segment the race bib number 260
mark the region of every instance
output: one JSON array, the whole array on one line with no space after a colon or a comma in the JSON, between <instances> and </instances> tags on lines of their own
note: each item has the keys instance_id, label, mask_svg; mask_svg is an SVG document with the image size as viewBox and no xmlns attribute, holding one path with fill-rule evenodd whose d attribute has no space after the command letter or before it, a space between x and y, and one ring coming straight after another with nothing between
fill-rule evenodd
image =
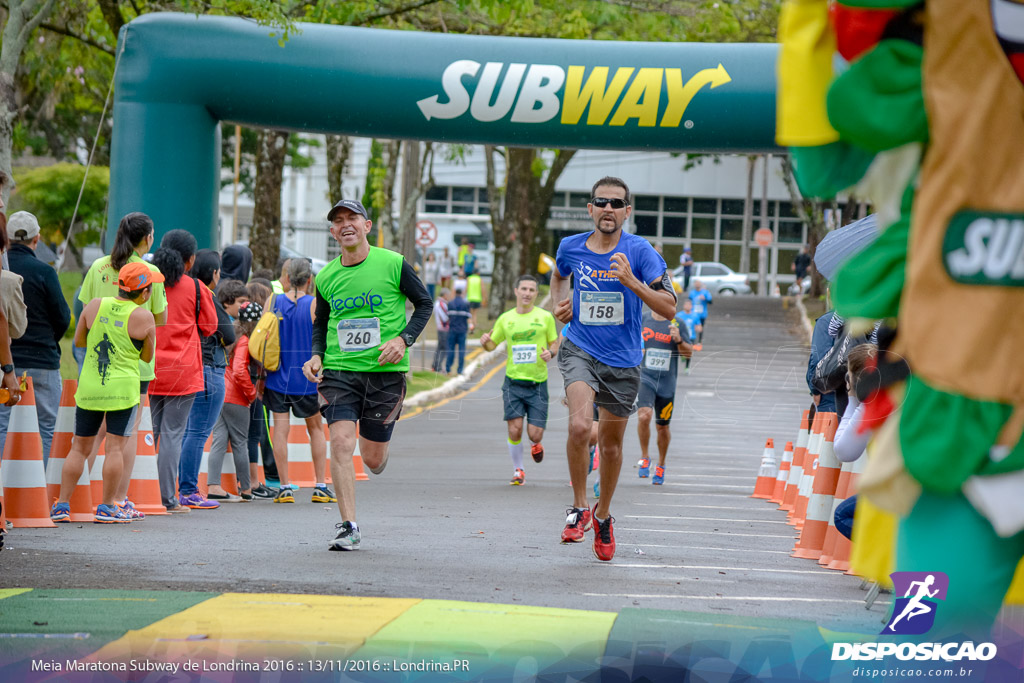
<instances>
[{"instance_id":1,"label":"race bib number 260","mask_svg":"<svg viewBox=\"0 0 1024 683\"><path fill-rule=\"evenodd\" d=\"M582 291L580 297L579 321L585 325L619 325L624 323L624 301L622 292L598 292Z\"/></svg>"},{"instance_id":2,"label":"race bib number 260","mask_svg":"<svg viewBox=\"0 0 1024 683\"><path fill-rule=\"evenodd\" d=\"M365 319L351 319L339 321L337 328L338 341L340 350L344 352L354 352L379 347L381 343L380 322L378 318L369 318Z\"/></svg>"}]
</instances>

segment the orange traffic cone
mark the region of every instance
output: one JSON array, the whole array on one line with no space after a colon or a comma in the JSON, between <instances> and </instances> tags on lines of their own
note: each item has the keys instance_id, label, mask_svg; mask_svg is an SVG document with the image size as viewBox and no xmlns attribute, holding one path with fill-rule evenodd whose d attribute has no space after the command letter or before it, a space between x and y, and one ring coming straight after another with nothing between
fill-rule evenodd
<instances>
[{"instance_id":1,"label":"orange traffic cone","mask_svg":"<svg viewBox=\"0 0 1024 683\"><path fill-rule=\"evenodd\" d=\"M158 471L149 396L144 394L140 406L142 414L137 435L137 453L128 490L128 497L132 502L136 509L148 515L164 515L168 514L160 495Z\"/></svg>"},{"instance_id":2,"label":"orange traffic cone","mask_svg":"<svg viewBox=\"0 0 1024 683\"><path fill-rule=\"evenodd\" d=\"M288 446L288 473L290 484L302 487L311 487L315 485L315 474L313 466L311 446L305 420L289 415L290 423L287 442Z\"/></svg>"},{"instance_id":3,"label":"orange traffic cone","mask_svg":"<svg viewBox=\"0 0 1024 683\"><path fill-rule=\"evenodd\" d=\"M781 504L792 464L793 454L793 442L787 442L785 447L783 456L775 483L770 502L777 504Z\"/></svg>"},{"instance_id":4,"label":"orange traffic cone","mask_svg":"<svg viewBox=\"0 0 1024 683\"><path fill-rule=\"evenodd\" d=\"M769 438L766 443L755 485L754 491L751 497L761 499L770 499L775 487L775 482L778 476L778 467L774 450L773 440Z\"/></svg>"},{"instance_id":5,"label":"orange traffic cone","mask_svg":"<svg viewBox=\"0 0 1024 683\"><path fill-rule=\"evenodd\" d=\"M830 569L846 572L850 571L850 556L852 549L851 541L837 531L838 535L832 553L832 558L826 566ZM856 494L857 481L865 465L866 457L861 457L849 464L851 465L845 485L844 500Z\"/></svg>"},{"instance_id":6,"label":"orange traffic cone","mask_svg":"<svg viewBox=\"0 0 1024 683\"><path fill-rule=\"evenodd\" d=\"M806 516L799 540L791 556L806 559L819 559L823 548L832 511L832 502L836 491L841 465L834 453L832 445L838 422L836 415L832 413L827 413L811 493L806 511Z\"/></svg>"},{"instance_id":7,"label":"orange traffic cone","mask_svg":"<svg viewBox=\"0 0 1024 683\"><path fill-rule=\"evenodd\" d=\"M77 387L77 380L64 380L49 460L46 467L48 496L51 500L59 498L61 486L63 466L71 449L74 431L75 394ZM89 468L84 466L82 474L69 500L70 508L70 522L92 522L94 518L94 508L91 488Z\"/></svg>"},{"instance_id":8,"label":"orange traffic cone","mask_svg":"<svg viewBox=\"0 0 1024 683\"><path fill-rule=\"evenodd\" d=\"M806 454L806 448L809 438L811 424L808 410L804 410L799 431L793 454L793 459L780 508L788 512L792 512L797 494L799 483L803 473L803 467Z\"/></svg>"},{"instance_id":9,"label":"orange traffic cone","mask_svg":"<svg viewBox=\"0 0 1024 683\"><path fill-rule=\"evenodd\" d=\"M825 420L825 413L817 413L812 424L807 446L804 456L801 471L801 476L797 483L797 489L792 511L789 514L788 523L798 529L802 529L807 507L812 490L814 468L816 467L822 439L822 430Z\"/></svg>"},{"instance_id":10,"label":"orange traffic cone","mask_svg":"<svg viewBox=\"0 0 1024 683\"><path fill-rule=\"evenodd\" d=\"M55 526L50 517L50 507L47 493L46 476L42 458L42 440L39 432L32 380L26 377L27 386L18 404L11 408L10 420L3 456L2 480L5 499L5 515L16 528L39 528Z\"/></svg>"},{"instance_id":11,"label":"orange traffic cone","mask_svg":"<svg viewBox=\"0 0 1024 683\"><path fill-rule=\"evenodd\" d=\"M234 495L238 495L237 478L234 464L232 447L229 440L225 448L225 453L222 463L222 470L220 474L220 486L227 492ZM209 478L209 471L210 452L212 448L212 433L205 444L202 458L198 487L203 496L208 496Z\"/></svg>"}]
</instances>

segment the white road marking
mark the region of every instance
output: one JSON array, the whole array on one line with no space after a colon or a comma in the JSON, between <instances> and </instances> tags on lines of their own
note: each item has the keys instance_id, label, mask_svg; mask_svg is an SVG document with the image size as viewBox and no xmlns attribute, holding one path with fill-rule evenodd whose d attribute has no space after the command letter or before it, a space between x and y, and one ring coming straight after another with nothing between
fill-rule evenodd
<instances>
[{"instance_id":1,"label":"white road marking","mask_svg":"<svg viewBox=\"0 0 1024 683\"><path fill-rule=\"evenodd\" d=\"M675 516L632 515L623 515L623 518L648 519L685 520L724 522L758 523L777 524L781 524L785 525L786 521L766 520L752 520L728 518L709 518L697 517Z\"/></svg>"},{"instance_id":2,"label":"white road marking","mask_svg":"<svg viewBox=\"0 0 1024 683\"><path fill-rule=\"evenodd\" d=\"M614 564L611 566L628 568L675 569L698 570L716 570L762 572L773 573L826 575L827 574L840 575L840 573L824 569L818 570L796 570L764 568L733 567L723 566L697 566L662 564Z\"/></svg>"},{"instance_id":3,"label":"white road marking","mask_svg":"<svg viewBox=\"0 0 1024 683\"><path fill-rule=\"evenodd\" d=\"M722 530L710 531L684 530L654 529L626 528L621 526L620 531L632 531L658 533L691 534L705 534L727 535L731 537L777 538L783 538L791 540L795 539L795 533L790 535L752 534L737 534Z\"/></svg>"},{"instance_id":4,"label":"white road marking","mask_svg":"<svg viewBox=\"0 0 1024 683\"><path fill-rule=\"evenodd\" d=\"M727 600L740 601L789 602L863 604L863 599L842 599L787 597L761 596L695 595L663 594L600 593L582 593L583 596L592 597L612 597L687 600ZM876 605L889 604L876 602Z\"/></svg>"}]
</instances>

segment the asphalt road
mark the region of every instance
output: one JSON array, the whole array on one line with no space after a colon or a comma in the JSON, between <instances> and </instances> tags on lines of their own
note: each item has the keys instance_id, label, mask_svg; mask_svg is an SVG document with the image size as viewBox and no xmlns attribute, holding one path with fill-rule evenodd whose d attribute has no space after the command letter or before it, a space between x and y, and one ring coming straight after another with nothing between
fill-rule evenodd
<instances>
[{"instance_id":1,"label":"asphalt road","mask_svg":"<svg viewBox=\"0 0 1024 683\"><path fill-rule=\"evenodd\" d=\"M562 382L552 362L550 423L545 442L548 457L538 465L527 459L525 487L508 486L512 474L501 416L501 369L457 399L401 421L396 428L389 465L382 475L356 485L363 549L349 553L327 552L339 516L335 505L310 504L308 489L299 493L293 506L260 501L121 525L70 524L53 529L16 529L8 535L9 548L0 554L0 587L152 589L303 593L451 599L612 611L633 606L774 618L810 619L836 630L877 631L885 607L883 599L865 611L859 580L789 556L795 534L772 504L749 498L766 437L775 439L779 456L786 440L794 440L808 398L804 382L807 355L795 311L783 311L780 300L747 297L715 301L704 342L689 376L680 375L665 486L655 487L635 475L639 448L633 421L627 432L623 472L613 506L618 553L610 564L595 560L588 542L561 546L559 536L571 496L564 453L567 411L561 404Z\"/></svg>"}]
</instances>

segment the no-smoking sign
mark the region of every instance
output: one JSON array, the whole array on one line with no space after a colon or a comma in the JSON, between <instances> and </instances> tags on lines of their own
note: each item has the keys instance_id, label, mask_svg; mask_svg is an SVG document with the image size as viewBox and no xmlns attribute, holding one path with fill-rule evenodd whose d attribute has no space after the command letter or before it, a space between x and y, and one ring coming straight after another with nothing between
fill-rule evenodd
<instances>
[{"instance_id":1,"label":"no-smoking sign","mask_svg":"<svg viewBox=\"0 0 1024 683\"><path fill-rule=\"evenodd\" d=\"M426 220L421 220L416 223L416 236L415 240L417 245L421 247L428 247L436 242L438 235L437 227L432 221Z\"/></svg>"}]
</instances>

